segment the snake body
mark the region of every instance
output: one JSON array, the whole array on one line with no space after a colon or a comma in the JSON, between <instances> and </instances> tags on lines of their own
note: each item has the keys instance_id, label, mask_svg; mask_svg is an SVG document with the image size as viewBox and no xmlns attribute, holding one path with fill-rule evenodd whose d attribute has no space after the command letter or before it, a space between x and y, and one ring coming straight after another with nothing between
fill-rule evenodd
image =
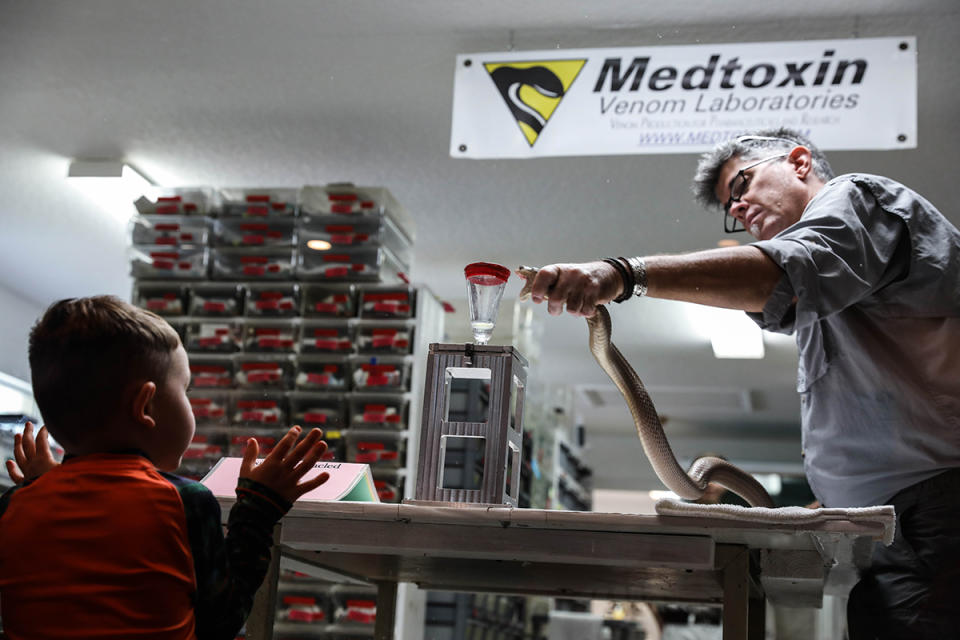
<instances>
[{"instance_id":1,"label":"snake body","mask_svg":"<svg viewBox=\"0 0 960 640\"><path fill-rule=\"evenodd\" d=\"M623 396L629 409L645 453L658 477L666 487L683 499L696 500L703 496L709 482L714 482L739 495L752 506L773 507L772 499L760 483L750 475L722 458L707 456L696 459L688 471L684 471L677 461L667 439L655 407L640 378L611 340L611 321L607 309L599 304L594 315L586 319L589 330L589 348L596 361L612 380ZM537 268L520 266L517 273L527 281L520 293L520 299L528 298Z\"/></svg>"}]
</instances>

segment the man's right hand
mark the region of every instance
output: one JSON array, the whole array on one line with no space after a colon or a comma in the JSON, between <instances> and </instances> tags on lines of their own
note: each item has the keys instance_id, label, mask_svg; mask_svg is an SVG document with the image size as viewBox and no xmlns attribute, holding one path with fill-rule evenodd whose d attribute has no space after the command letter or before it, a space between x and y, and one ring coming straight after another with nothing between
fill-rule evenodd
<instances>
[{"instance_id":1,"label":"man's right hand","mask_svg":"<svg viewBox=\"0 0 960 640\"><path fill-rule=\"evenodd\" d=\"M58 465L50 450L46 426L41 427L35 439L33 433L34 425L28 421L22 434L16 434L14 438L14 454L15 460L6 460L6 466L8 474L13 482L17 485L33 480Z\"/></svg>"},{"instance_id":2,"label":"man's right hand","mask_svg":"<svg viewBox=\"0 0 960 640\"><path fill-rule=\"evenodd\" d=\"M605 304L620 295L623 285L622 279L614 267L602 261L583 263L551 264L540 268L531 287L531 300L537 304L547 299L549 314L554 315L562 314L565 305L567 312L574 315L588 317L594 315L597 304Z\"/></svg>"}]
</instances>

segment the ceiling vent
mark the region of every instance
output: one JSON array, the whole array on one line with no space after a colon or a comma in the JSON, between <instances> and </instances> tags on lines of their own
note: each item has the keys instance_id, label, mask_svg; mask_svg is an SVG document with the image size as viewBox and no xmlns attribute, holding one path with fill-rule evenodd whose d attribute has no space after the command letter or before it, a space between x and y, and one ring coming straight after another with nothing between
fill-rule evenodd
<instances>
[{"instance_id":1,"label":"ceiling vent","mask_svg":"<svg viewBox=\"0 0 960 640\"><path fill-rule=\"evenodd\" d=\"M671 415L696 414L724 414L749 413L755 410L750 390L734 388L700 387L675 387L663 386L646 388L659 414ZM577 387L578 394L582 399L586 408L599 409L622 406L625 401L617 388L612 385L582 385Z\"/></svg>"}]
</instances>

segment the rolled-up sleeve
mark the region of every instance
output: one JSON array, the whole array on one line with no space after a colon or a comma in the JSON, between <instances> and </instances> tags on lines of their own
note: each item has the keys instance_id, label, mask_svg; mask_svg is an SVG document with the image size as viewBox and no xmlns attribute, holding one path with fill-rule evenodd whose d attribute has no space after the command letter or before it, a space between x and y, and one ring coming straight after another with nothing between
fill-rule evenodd
<instances>
[{"instance_id":1,"label":"rolled-up sleeve","mask_svg":"<svg viewBox=\"0 0 960 640\"><path fill-rule=\"evenodd\" d=\"M823 191L810 203L799 221L770 240L752 243L781 267L785 274L774 290L761 313L748 314L764 329L786 333L852 306L905 274L910 260L896 259L899 249L905 257L909 255L909 235L906 224L895 212L884 211L869 189L852 180L846 180Z\"/></svg>"}]
</instances>

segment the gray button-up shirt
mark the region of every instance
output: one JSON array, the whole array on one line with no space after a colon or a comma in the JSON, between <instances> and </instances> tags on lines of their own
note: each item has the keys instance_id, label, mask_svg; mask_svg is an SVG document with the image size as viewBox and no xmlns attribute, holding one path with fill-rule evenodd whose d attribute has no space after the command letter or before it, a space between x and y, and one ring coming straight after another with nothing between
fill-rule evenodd
<instances>
[{"instance_id":1,"label":"gray button-up shirt","mask_svg":"<svg viewBox=\"0 0 960 640\"><path fill-rule=\"evenodd\" d=\"M799 351L798 391L800 395L805 470L813 492L826 507L850 507L883 504L900 490L951 467L960 467L960 233L928 200L893 180L865 174L848 174L833 179L811 200L799 221L770 240L753 243L781 267L785 273L761 313L748 314L765 330L796 334Z\"/></svg>"}]
</instances>

